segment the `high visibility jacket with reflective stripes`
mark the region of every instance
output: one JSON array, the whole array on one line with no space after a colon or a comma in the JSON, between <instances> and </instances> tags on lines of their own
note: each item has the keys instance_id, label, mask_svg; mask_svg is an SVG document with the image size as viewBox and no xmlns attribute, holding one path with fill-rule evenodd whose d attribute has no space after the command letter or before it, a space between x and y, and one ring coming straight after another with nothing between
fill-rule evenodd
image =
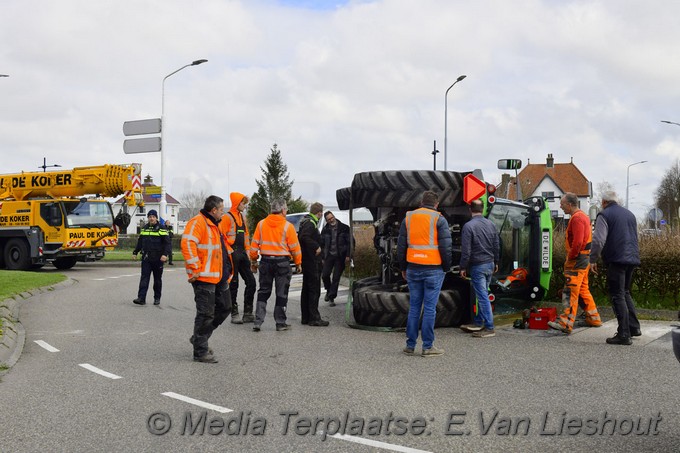
<instances>
[{"instance_id":1,"label":"high visibility jacket with reflective stripes","mask_svg":"<svg viewBox=\"0 0 680 453\"><path fill-rule=\"evenodd\" d=\"M152 259L160 259L161 255L169 256L171 252L171 244L170 237L167 230L157 223L154 226L149 223L141 229L135 249L133 250L133 254L138 254L141 250L143 254L152 256Z\"/></svg>"},{"instance_id":2,"label":"high visibility jacket with reflective stripes","mask_svg":"<svg viewBox=\"0 0 680 453\"><path fill-rule=\"evenodd\" d=\"M297 234L293 225L287 221L282 214L271 214L258 223L253 234L250 251L250 258L254 260L258 259L258 255L272 257L291 257L296 265L300 265L302 257L301 250Z\"/></svg>"},{"instance_id":3,"label":"high visibility jacket with reflective stripes","mask_svg":"<svg viewBox=\"0 0 680 453\"><path fill-rule=\"evenodd\" d=\"M437 229L437 222L440 216L440 212L427 208L421 208L407 212L405 220L407 239L407 247L406 258L407 262L422 265L441 265L442 261L439 250L438 234Z\"/></svg>"},{"instance_id":4,"label":"high visibility jacket with reflective stripes","mask_svg":"<svg viewBox=\"0 0 680 453\"><path fill-rule=\"evenodd\" d=\"M217 223L207 217L202 213L200 213L188 222L183 233L181 241L181 247L185 262L185 267L189 278L196 277L200 281L216 284L221 280L223 263L222 248L220 237L221 233Z\"/></svg>"},{"instance_id":5,"label":"high visibility jacket with reflective stripes","mask_svg":"<svg viewBox=\"0 0 680 453\"><path fill-rule=\"evenodd\" d=\"M221 225L224 224L226 233L227 243L234 249L241 247L248 253L250 249L249 233L245 217L242 214L237 208L245 196L243 194L236 192L232 192L230 195L232 205L228 213L223 216L221 221Z\"/></svg>"}]
</instances>

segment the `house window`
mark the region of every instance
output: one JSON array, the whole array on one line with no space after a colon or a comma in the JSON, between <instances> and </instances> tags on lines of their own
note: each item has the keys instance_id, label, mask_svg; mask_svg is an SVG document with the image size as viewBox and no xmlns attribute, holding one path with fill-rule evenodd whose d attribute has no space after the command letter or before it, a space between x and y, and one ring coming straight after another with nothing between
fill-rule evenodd
<instances>
[{"instance_id":1,"label":"house window","mask_svg":"<svg viewBox=\"0 0 680 453\"><path fill-rule=\"evenodd\" d=\"M557 218L558 216L558 211L556 210L551 210L550 212L551 214L551 218Z\"/></svg>"},{"instance_id":2,"label":"house window","mask_svg":"<svg viewBox=\"0 0 680 453\"><path fill-rule=\"evenodd\" d=\"M550 200L554 199L555 195L554 196L554 191L550 191L548 192L542 192L542 197L550 201Z\"/></svg>"}]
</instances>

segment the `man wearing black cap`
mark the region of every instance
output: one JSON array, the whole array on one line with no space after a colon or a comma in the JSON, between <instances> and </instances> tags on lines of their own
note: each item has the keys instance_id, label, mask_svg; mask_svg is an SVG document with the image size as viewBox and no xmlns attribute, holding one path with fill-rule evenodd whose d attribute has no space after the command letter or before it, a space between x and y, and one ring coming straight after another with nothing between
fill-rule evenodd
<instances>
[{"instance_id":1,"label":"man wearing black cap","mask_svg":"<svg viewBox=\"0 0 680 453\"><path fill-rule=\"evenodd\" d=\"M148 224L142 228L133 255L135 259L140 251L142 252L142 269L137 298L132 301L138 305L146 305L146 294L148 290L151 275L153 272L154 280L153 288L154 294L154 305L159 305L161 297L163 264L167 261L168 257L171 252L171 243L170 238L166 229L162 228L158 220L158 215L156 210L150 210L147 215L148 219Z\"/></svg>"}]
</instances>

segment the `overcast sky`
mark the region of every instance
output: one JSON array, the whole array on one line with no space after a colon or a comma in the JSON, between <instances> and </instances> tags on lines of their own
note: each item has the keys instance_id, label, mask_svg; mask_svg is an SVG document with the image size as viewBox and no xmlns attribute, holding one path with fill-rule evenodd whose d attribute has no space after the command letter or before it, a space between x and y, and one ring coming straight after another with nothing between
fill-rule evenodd
<instances>
[{"instance_id":1,"label":"overcast sky","mask_svg":"<svg viewBox=\"0 0 680 453\"><path fill-rule=\"evenodd\" d=\"M294 192L306 200L335 204L335 189L349 185L355 172L392 169L433 169L433 140L439 150L437 169L444 169L445 90L461 75L468 76L448 92L448 170L466 171L481 168L488 182L500 182L497 159L510 157L541 164L551 152L557 163L573 161L594 185L608 180L625 198L627 166L642 159L649 162L630 167L630 196L630 208L641 217L652 207L654 192L666 170L680 157L680 126L660 123L660 119L680 122L680 2L667 0L566 1L548 0L374 0L343 1L221 0L180 1L176 0L3 0L0 9L0 73L10 77L0 79L0 173L37 170L44 160L64 167L135 162L160 185L160 153L124 155L122 126L125 121L161 117L163 77L191 61L205 58L209 62L174 73L165 83L164 142L166 187L173 196L202 189L226 197L231 190L253 194L265 159L274 143L278 144L295 184Z\"/></svg>"}]
</instances>

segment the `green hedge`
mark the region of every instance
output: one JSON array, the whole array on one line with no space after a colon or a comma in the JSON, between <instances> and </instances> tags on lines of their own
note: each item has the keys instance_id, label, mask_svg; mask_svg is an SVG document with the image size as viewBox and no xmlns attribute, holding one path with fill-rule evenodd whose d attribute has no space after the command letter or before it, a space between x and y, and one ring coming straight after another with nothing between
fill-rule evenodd
<instances>
[{"instance_id":1,"label":"green hedge","mask_svg":"<svg viewBox=\"0 0 680 453\"><path fill-rule=\"evenodd\" d=\"M680 309L680 236L673 236L669 235L658 237L642 237L639 242L641 265L634 273L631 293L638 307L642 308L676 310ZM548 298L558 300L558 291L562 289L564 285L563 267L565 259L564 232L555 232L553 244L553 273ZM589 273L589 286L592 294L598 304L609 304L606 286L606 267L600 262L598 266L599 270L598 274Z\"/></svg>"},{"instance_id":2,"label":"green hedge","mask_svg":"<svg viewBox=\"0 0 680 453\"><path fill-rule=\"evenodd\" d=\"M639 308L675 310L680 309L680 236L667 235L659 237L641 237L640 242L641 265L634 274L631 294ZM380 263L373 245L372 229L365 231L355 230L356 245L353 257L355 266L354 278L380 275ZM553 272L546 300L560 301L559 293L564 285L563 267L565 260L564 231L555 231L553 238ZM600 263L598 274L589 273L589 284L591 292L598 305L610 305L606 287L606 267Z\"/></svg>"}]
</instances>

